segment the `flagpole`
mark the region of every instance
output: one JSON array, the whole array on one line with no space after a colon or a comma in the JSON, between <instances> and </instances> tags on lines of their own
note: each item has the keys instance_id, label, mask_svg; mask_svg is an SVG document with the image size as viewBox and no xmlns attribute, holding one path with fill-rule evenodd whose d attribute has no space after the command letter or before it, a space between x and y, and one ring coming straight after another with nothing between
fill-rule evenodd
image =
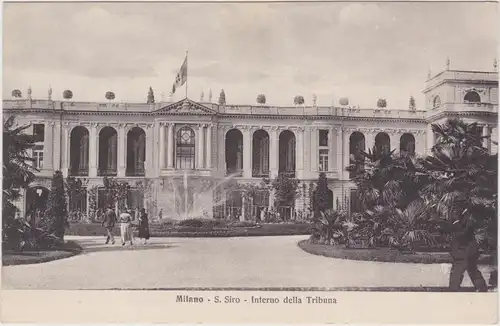
<instances>
[{"instance_id":1,"label":"flagpole","mask_svg":"<svg viewBox=\"0 0 500 326\"><path fill-rule=\"evenodd\" d=\"M188 52L186 49L186 91L185 89L186 95L186 100L188 97L188 71L187 73L188 67Z\"/></svg>"}]
</instances>

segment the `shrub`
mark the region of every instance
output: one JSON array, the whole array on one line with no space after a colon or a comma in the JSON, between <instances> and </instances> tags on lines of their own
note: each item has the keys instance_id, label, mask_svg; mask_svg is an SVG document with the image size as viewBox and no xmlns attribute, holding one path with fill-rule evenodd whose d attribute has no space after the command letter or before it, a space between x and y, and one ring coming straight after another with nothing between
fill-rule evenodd
<instances>
[{"instance_id":1,"label":"shrub","mask_svg":"<svg viewBox=\"0 0 500 326\"><path fill-rule=\"evenodd\" d=\"M178 223L179 226L183 226L198 227L198 228L203 227L224 227L226 224L226 222L222 220L209 219L197 218L192 218L184 220L183 220Z\"/></svg>"}]
</instances>

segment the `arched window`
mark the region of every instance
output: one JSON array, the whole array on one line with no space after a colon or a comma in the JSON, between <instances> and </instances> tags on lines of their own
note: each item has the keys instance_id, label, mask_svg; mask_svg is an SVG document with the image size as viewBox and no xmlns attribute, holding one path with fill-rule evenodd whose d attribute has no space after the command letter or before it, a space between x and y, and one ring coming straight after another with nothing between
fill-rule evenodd
<instances>
[{"instance_id":1,"label":"arched window","mask_svg":"<svg viewBox=\"0 0 500 326\"><path fill-rule=\"evenodd\" d=\"M434 98L433 103L433 109L435 109L441 106L441 101L439 96L437 94Z\"/></svg>"},{"instance_id":2,"label":"arched window","mask_svg":"<svg viewBox=\"0 0 500 326\"><path fill-rule=\"evenodd\" d=\"M176 135L176 169L195 169L195 136L194 131L190 128L186 126L179 129Z\"/></svg>"},{"instance_id":3,"label":"arched window","mask_svg":"<svg viewBox=\"0 0 500 326\"><path fill-rule=\"evenodd\" d=\"M476 92L474 91L468 91L464 97L464 102L473 103L480 103L481 101L480 95Z\"/></svg>"},{"instance_id":4,"label":"arched window","mask_svg":"<svg viewBox=\"0 0 500 326\"><path fill-rule=\"evenodd\" d=\"M410 133L404 133L400 138L400 154L403 155L414 155L415 153L415 140L414 136Z\"/></svg>"}]
</instances>

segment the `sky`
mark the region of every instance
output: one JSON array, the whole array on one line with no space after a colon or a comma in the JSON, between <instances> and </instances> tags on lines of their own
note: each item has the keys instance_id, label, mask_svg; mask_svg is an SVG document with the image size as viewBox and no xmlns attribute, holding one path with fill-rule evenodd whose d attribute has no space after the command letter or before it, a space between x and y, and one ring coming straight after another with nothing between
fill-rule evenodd
<instances>
[{"instance_id":1,"label":"sky","mask_svg":"<svg viewBox=\"0 0 500 326\"><path fill-rule=\"evenodd\" d=\"M492 71L498 47L498 12L496 3L331 3L119 3L4 3L3 76L3 98L10 98L12 89L20 89L24 97L30 85L33 98L47 99L49 86L53 91L52 99L60 100L65 89L72 89L74 101L106 101L105 94L109 90L116 94L115 102L146 102L149 86L154 89L156 101L167 100L177 71L180 67L188 49L188 97L199 101L202 91L207 101L210 88L213 94L212 101L216 103L221 89L225 91L227 104L255 104L257 94L265 94L269 105L292 105L295 94L304 96L306 104L312 104L312 96L316 94L318 106L336 104L341 97L349 97L350 104L368 108L375 107L378 97L387 99L389 109L408 109L408 98L414 95L418 109L424 106L422 93L429 69L434 74L443 70L448 56L451 69ZM186 97L183 87L174 94L173 101Z\"/></svg>"}]
</instances>

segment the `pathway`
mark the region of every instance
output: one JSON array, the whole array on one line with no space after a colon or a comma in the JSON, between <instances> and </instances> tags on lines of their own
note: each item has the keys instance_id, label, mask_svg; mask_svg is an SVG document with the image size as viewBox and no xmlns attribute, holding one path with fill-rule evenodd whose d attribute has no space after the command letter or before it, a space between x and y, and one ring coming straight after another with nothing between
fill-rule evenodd
<instances>
[{"instance_id":1,"label":"pathway","mask_svg":"<svg viewBox=\"0 0 500 326\"><path fill-rule=\"evenodd\" d=\"M148 245L137 244L132 247L117 245L104 245L103 237L71 237L66 238L78 241L85 249L84 253L67 259L32 265L7 266L2 268L2 288L7 289L161 289L184 288L291 288L387 287L447 286L449 265L385 263L343 260L312 255L302 251L296 243L308 236L299 236L216 238L153 238ZM469 277L465 278L464 285L470 285Z\"/></svg>"}]
</instances>

